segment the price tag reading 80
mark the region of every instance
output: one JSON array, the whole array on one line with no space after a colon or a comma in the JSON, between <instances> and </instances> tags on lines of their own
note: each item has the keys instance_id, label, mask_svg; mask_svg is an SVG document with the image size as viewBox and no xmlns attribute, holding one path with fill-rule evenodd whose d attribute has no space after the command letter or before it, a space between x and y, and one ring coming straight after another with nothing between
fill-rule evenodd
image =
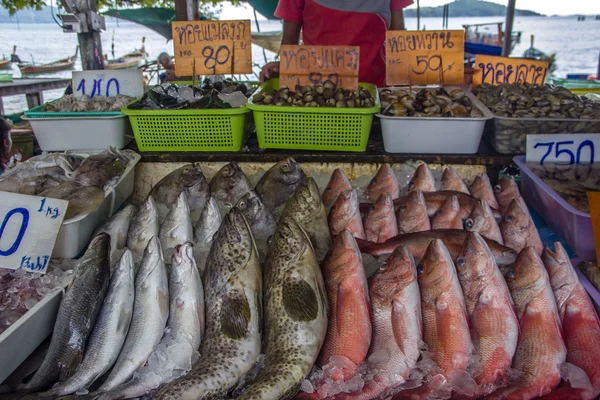
<instances>
[{"instance_id":1,"label":"price tag reading 80","mask_svg":"<svg viewBox=\"0 0 600 400\"><path fill-rule=\"evenodd\" d=\"M529 163L539 163L539 165L543 165L547 163L552 163L568 165L579 164L593 164L600 158L600 134L545 134L543 135L527 135L527 142L526 161Z\"/></svg>"},{"instance_id":2,"label":"price tag reading 80","mask_svg":"<svg viewBox=\"0 0 600 400\"><path fill-rule=\"evenodd\" d=\"M0 267L12 269L24 269L35 272L45 272L61 225L68 205L68 201L9 193L3 193L3 202L0 206Z\"/></svg>"}]
</instances>

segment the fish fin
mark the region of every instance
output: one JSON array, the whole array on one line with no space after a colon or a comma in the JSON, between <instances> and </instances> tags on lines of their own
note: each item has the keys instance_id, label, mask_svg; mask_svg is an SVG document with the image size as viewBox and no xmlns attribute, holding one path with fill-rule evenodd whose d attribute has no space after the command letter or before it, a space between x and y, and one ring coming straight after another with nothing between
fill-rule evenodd
<instances>
[{"instance_id":1,"label":"fish fin","mask_svg":"<svg viewBox=\"0 0 600 400\"><path fill-rule=\"evenodd\" d=\"M123 333L126 335L129 329L130 323L132 318L132 314L131 310L127 310L123 308L120 310L119 317L117 327L117 333Z\"/></svg>"},{"instance_id":2,"label":"fish fin","mask_svg":"<svg viewBox=\"0 0 600 400\"><path fill-rule=\"evenodd\" d=\"M317 319L319 308L319 302L316 293L308 283L300 277L288 278L283 286L283 305L288 315L295 321L311 321Z\"/></svg>"},{"instance_id":3,"label":"fish fin","mask_svg":"<svg viewBox=\"0 0 600 400\"><path fill-rule=\"evenodd\" d=\"M223 294L222 302L223 301L221 313L221 326L224 333L229 337L233 339L240 339L246 336L251 318L251 312L249 303L244 293L236 291Z\"/></svg>"},{"instance_id":4,"label":"fish fin","mask_svg":"<svg viewBox=\"0 0 600 400\"><path fill-rule=\"evenodd\" d=\"M338 287L338 292L336 316L337 328L338 332L343 332L349 329L360 329L368 325L368 330L371 331L371 326L370 309L366 295L364 291L362 283L356 279L350 279L346 278L341 281ZM355 326L360 322L360 326ZM368 337L370 339L370 331Z\"/></svg>"},{"instance_id":5,"label":"fish fin","mask_svg":"<svg viewBox=\"0 0 600 400\"><path fill-rule=\"evenodd\" d=\"M69 378L74 374L81 363L83 359L84 354L83 349L78 349L75 353L70 359L68 364L63 365L60 370L59 382L63 382Z\"/></svg>"}]
</instances>

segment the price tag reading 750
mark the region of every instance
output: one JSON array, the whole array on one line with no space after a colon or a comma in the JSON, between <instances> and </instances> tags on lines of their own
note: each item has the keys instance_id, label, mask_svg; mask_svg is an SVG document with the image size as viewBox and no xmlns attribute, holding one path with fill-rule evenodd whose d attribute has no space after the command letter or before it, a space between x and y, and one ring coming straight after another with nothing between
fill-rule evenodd
<instances>
[{"instance_id":1,"label":"price tag reading 750","mask_svg":"<svg viewBox=\"0 0 600 400\"><path fill-rule=\"evenodd\" d=\"M532 163L538 163L543 166L546 163L553 163L566 165L581 164L593 164L600 158L600 134L546 134L542 135L527 135L527 144L526 161Z\"/></svg>"},{"instance_id":2,"label":"price tag reading 750","mask_svg":"<svg viewBox=\"0 0 600 400\"><path fill-rule=\"evenodd\" d=\"M0 205L0 267L12 269L23 269L35 272L45 272L60 228L68 205L68 201L10 193L2 193L3 201Z\"/></svg>"}]
</instances>

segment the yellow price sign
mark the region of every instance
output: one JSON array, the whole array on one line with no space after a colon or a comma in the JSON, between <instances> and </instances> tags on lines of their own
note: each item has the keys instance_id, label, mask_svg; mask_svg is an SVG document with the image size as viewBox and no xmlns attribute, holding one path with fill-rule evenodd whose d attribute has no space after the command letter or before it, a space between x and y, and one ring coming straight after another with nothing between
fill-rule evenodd
<instances>
[{"instance_id":1,"label":"yellow price sign","mask_svg":"<svg viewBox=\"0 0 600 400\"><path fill-rule=\"evenodd\" d=\"M432 84L461 85L464 80L464 30L437 30L435 31L387 31L386 36L386 85L425 85Z\"/></svg>"},{"instance_id":2,"label":"yellow price sign","mask_svg":"<svg viewBox=\"0 0 600 400\"><path fill-rule=\"evenodd\" d=\"M172 21L172 34L174 46L175 64L175 75L180 76L230 74L243 74L252 72L251 30L249 20L231 20L227 21Z\"/></svg>"},{"instance_id":3,"label":"yellow price sign","mask_svg":"<svg viewBox=\"0 0 600 400\"><path fill-rule=\"evenodd\" d=\"M479 86L483 83L494 85L518 83L544 84L548 71L548 62L521 58L514 58L490 56L476 55L475 68L473 79L473 87Z\"/></svg>"}]
</instances>

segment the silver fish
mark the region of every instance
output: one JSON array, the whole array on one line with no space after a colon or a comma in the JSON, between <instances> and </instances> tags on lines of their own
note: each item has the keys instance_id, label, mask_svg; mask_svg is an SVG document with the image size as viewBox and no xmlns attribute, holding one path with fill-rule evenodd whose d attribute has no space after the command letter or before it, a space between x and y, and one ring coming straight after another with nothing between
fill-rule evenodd
<instances>
[{"instance_id":1,"label":"silver fish","mask_svg":"<svg viewBox=\"0 0 600 400\"><path fill-rule=\"evenodd\" d=\"M288 216L280 222L272 241L264 273L265 335L265 366L255 379L240 395L239 400L274 400L291 398L298 392L300 385L314 365L325 338L328 321L328 306L323 277L310 240L299 224Z\"/></svg>"},{"instance_id":2,"label":"silver fish","mask_svg":"<svg viewBox=\"0 0 600 400\"><path fill-rule=\"evenodd\" d=\"M77 392L88 387L110 369L118 357L128 332L133 311L134 295L134 266L132 253L127 249L118 263L111 279L106 297L95 326L88 343L83 361L74 375L64 382L46 392L43 396L62 396Z\"/></svg>"},{"instance_id":3,"label":"silver fish","mask_svg":"<svg viewBox=\"0 0 600 400\"><path fill-rule=\"evenodd\" d=\"M241 376L250 370L258 358L260 352L262 327L262 274L250 228L239 210L233 208L227 215L215 237L209 257L204 283L206 288L206 327L205 336L201 346L201 358L189 374L174 381L161 388L153 398L157 399L172 399L189 400L221 398L228 390L234 386Z\"/></svg>"},{"instance_id":4,"label":"silver fish","mask_svg":"<svg viewBox=\"0 0 600 400\"><path fill-rule=\"evenodd\" d=\"M158 237L160 229L156 205L152 196L148 196L147 200L135 215L130 224L127 239L127 247L133 252L135 260L139 261L142 257L147 246L151 238L155 236Z\"/></svg>"},{"instance_id":5,"label":"silver fish","mask_svg":"<svg viewBox=\"0 0 600 400\"><path fill-rule=\"evenodd\" d=\"M142 367L162 337L169 313L168 286L167 273L159 240L155 236L150 241L145 251L140 268L136 276L133 315L128 334L120 354L109 376L98 390L100 392L108 391L130 379L134 373Z\"/></svg>"},{"instance_id":6,"label":"silver fish","mask_svg":"<svg viewBox=\"0 0 600 400\"><path fill-rule=\"evenodd\" d=\"M200 276L192 254L192 243L187 243L178 246L172 260L172 266L169 285L170 309L169 317L165 334L155 350L149 358L147 364L129 381L100 396L98 400L109 400L137 398L189 372L197 358L197 351L204 333L205 321L204 293Z\"/></svg>"},{"instance_id":7,"label":"silver fish","mask_svg":"<svg viewBox=\"0 0 600 400\"><path fill-rule=\"evenodd\" d=\"M177 245L193 241L193 227L190 217L190 213L185 192L181 192L177 199L177 204L173 207L161 226L159 236L165 259L170 261L174 249Z\"/></svg>"},{"instance_id":8,"label":"silver fish","mask_svg":"<svg viewBox=\"0 0 600 400\"><path fill-rule=\"evenodd\" d=\"M131 221L138 209L136 205L129 204L122 209L106 222L97 229L94 235L95 236L103 232L109 234L111 239L111 252L110 256L111 274L112 276L113 269L119 260L119 251L125 248L127 244L127 237Z\"/></svg>"},{"instance_id":9,"label":"silver fish","mask_svg":"<svg viewBox=\"0 0 600 400\"><path fill-rule=\"evenodd\" d=\"M281 216L281 220L289 216L296 220L309 237L315 250L316 257L319 262L325 257L331 246L331 239L326 211L321 199L318 187L313 178L308 178L307 182L299 185L295 193L286 205Z\"/></svg>"},{"instance_id":10,"label":"silver fish","mask_svg":"<svg viewBox=\"0 0 600 400\"><path fill-rule=\"evenodd\" d=\"M295 192L298 185L305 182L307 178L304 172L298 163L293 158L289 157L282 160L271 167L263 176L257 184L255 188L256 193L260 196L266 207L276 215L280 211L280 207L284 206L289 199Z\"/></svg>"},{"instance_id":11,"label":"silver fish","mask_svg":"<svg viewBox=\"0 0 600 400\"><path fill-rule=\"evenodd\" d=\"M263 202L256 192L252 190L245 194L238 202L235 207L239 209L246 219L250 226L256 243L261 263L265 262L268 245L267 241L274 233L278 224L272 213Z\"/></svg>"},{"instance_id":12,"label":"silver fish","mask_svg":"<svg viewBox=\"0 0 600 400\"><path fill-rule=\"evenodd\" d=\"M103 232L92 240L85 254L76 267L74 279L61 302L52 337L50 346L42 364L33 377L24 388L24 392L32 392L45 389L57 380L64 381L74 374L83 358L86 341L91 332L103 302L109 283L109 255L110 237Z\"/></svg>"},{"instance_id":13,"label":"silver fish","mask_svg":"<svg viewBox=\"0 0 600 400\"><path fill-rule=\"evenodd\" d=\"M195 245L193 249L197 265L201 275L203 277L206 267L206 263L213 239L221 224L222 220L221 214L215 200L211 197L206 204L196 225L194 231L194 237Z\"/></svg>"}]
</instances>

